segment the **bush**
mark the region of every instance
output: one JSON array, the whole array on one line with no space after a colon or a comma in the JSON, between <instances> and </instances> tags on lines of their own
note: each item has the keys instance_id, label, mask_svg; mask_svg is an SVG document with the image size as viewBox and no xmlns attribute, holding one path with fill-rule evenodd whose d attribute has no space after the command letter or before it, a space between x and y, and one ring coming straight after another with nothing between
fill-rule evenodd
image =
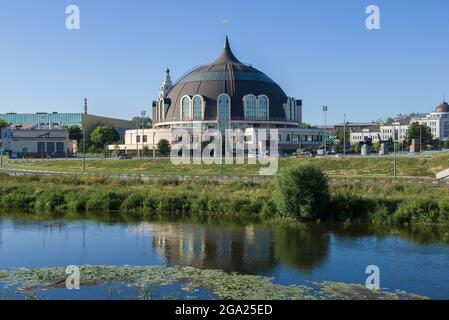
<instances>
[{"instance_id":1,"label":"bush","mask_svg":"<svg viewBox=\"0 0 449 320\"><path fill-rule=\"evenodd\" d=\"M308 163L302 163L297 166L283 169L277 177L275 185L275 197L278 209L281 214L293 216L297 218L308 219L319 218L323 217L325 209L329 201L329 191L327 178L320 169Z\"/></svg>"}]
</instances>

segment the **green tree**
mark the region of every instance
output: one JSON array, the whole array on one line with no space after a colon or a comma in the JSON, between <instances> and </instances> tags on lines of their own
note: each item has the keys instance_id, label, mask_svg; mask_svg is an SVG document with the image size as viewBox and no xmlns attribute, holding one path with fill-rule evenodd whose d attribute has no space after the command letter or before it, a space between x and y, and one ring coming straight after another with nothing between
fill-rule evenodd
<instances>
[{"instance_id":1,"label":"green tree","mask_svg":"<svg viewBox=\"0 0 449 320\"><path fill-rule=\"evenodd\" d=\"M449 140L444 140L442 145L444 149L449 149Z\"/></svg>"},{"instance_id":2,"label":"green tree","mask_svg":"<svg viewBox=\"0 0 449 320\"><path fill-rule=\"evenodd\" d=\"M360 146L359 144L355 144L353 147L353 150L355 154L360 154L361 150L360 151Z\"/></svg>"},{"instance_id":3,"label":"green tree","mask_svg":"<svg viewBox=\"0 0 449 320\"><path fill-rule=\"evenodd\" d=\"M98 149L103 148L105 145L114 143L119 141L119 136L116 131L116 130L111 127L103 125L100 125L95 128L92 132L90 136L90 140L92 145Z\"/></svg>"},{"instance_id":4,"label":"green tree","mask_svg":"<svg viewBox=\"0 0 449 320\"><path fill-rule=\"evenodd\" d=\"M381 142L379 141L375 141L373 145L373 151L377 153L380 151L381 147Z\"/></svg>"},{"instance_id":5,"label":"green tree","mask_svg":"<svg viewBox=\"0 0 449 320\"><path fill-rule=\"evenodd\" d=\"M161 139L157 144L157 148L160 154L163 155L167 155L170 151L170 146L169 141L165 139Z\"/></svg>"},{"instance_id":6,"label":"green tree","mask_svg":"<svg viewBox=\"0 0 449 320\"><path fill-rule=\"evenodd\" d=\"M330 198L327 178L320 169L309 163L302 163L296 166L284 168L277 177L275 183L275 189L276 201L279 212L284 215L291 216L302 219L310 219L322 217L324 213Z\"/></svg>"},{"instance_id":7,"label":"green tree","mask_svg":"<svg viewBox=\"0 0 449 320\"><path fill-rule=\"evenodd\" d=\"M335 135L339 141L340 145L344 146L343 145L345 141L346 141L346 144L348 144L350 140L350 137L349 130L346 130L346 135L344 129L339 128L333 133L334 137ZM346 137L346 140L345 139Z\"/></svg>"},{"instance_id":8,"label":"green tree","mask_svg":"<svg viewBox=\"0 0 449 320\"><path fill-rule=\"evenodd\" d=\"M131 121L135 123L137 128L142 128L142 117L133 117ZM152 119L148 117L145 117L143 118L144 128L151 128L152 126Z\"/></svg>"},{"instance_id":9,"label":"green tree","mask_svg":"<svg viewBox=\"0 0 449 320\"><path fill-rule=\"evenodd\" d=\"M421 138L423 148L427 145L432 144L432 140L433 138L430 127L426 126L427 125L422 125L416 122L412 122L414 123L411 123L406 132L406 137L405 137L408 144L409 146L414 138L419 144Z\"/></svg>"},{"instance_id":10,"label":"green tree","mask_svg":"<svg viewBox=\"0 0 449 320\"><path fill-rule=\"evenodd\" d=\"M9 126L8 125L8 124L5 120L1 119L0 120L0 128L5 127Z\"/></svg>"},{"instance_id":11,"label":"green tree","mask_svg":"<svg viewBox=\"0 0 449 320\"><path fill-rule=\"evenodd\" d=\"M143 150L143 154L146 156L148 156L150 154L150 150L148 146L144 146Z\"/></svg>"},{"instance_id":12,"label":"green tree","mask_svg":"<svg viewBox=\"0 0 449 320\"><path fill-rule=\"evenodd\" d=\"M67 128L69 133L69 139L74 140L75 140L79 143L82 139L83 137L83 133L82 129L78 126L77 125L73 125L69 127L67 126L63 126L63 128Z\"/></svg>"}]
</instances>

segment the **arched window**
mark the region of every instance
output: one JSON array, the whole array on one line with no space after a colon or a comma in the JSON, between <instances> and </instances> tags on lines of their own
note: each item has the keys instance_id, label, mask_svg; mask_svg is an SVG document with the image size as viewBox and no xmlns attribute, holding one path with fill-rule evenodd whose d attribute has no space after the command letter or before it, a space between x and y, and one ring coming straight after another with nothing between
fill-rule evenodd
<instances>
[{"instance_id":1,"label":"arched window","mask_svg":"<svg viewBox=\"0 0 449 320\"><path fill-rule=\"evenodd\" d=\"M247 95L249 96L245 96L244 101L245 119L252 120L254 120L256 117L256 100L255 96L251 95Z\"/></svg>"},{"instance_id":2,"label":"arched window","mask_svg":"<svg viewBox=\"0 0 449 320\"><path fill-rule=\"evenodd\" d=\"M197 121L202 120L202 99L200 96L196 96L193 100L193 120Z\"/></svg>"},{"instance_id":3,"label":"arched window","mask_svg":"<svg viewBox=\"0 0 449 320\"><path fill-rule=\"evenodd\" d=\"M260 96L258 100L258 119L261 120L267 120L268 118L268 98L265 96Z\"/></svg>"},{"instance_id":4,"label":"arched window","mask_svg":"<svg viewBox=\"0 0 449 320\"><path fill-rule=\"evenodd\" d=\"M184 97L182 100L182 111L181 109L182 116L182 121L189 120L190 116L190 98L188 97Z\"/></svg>"},{"instance_id":5,"label":"arched window","mask_svg":"<svg viewBox=\"0 0 449 320\"><path fill-rule=\"evenodd\" d=\"M230 128L230 99L229 95L225 94L223 94L218 97L218 105L217 114L218 128L220 131L220 135L225 135L225 130Z\"/></svg>"}]
</instances>

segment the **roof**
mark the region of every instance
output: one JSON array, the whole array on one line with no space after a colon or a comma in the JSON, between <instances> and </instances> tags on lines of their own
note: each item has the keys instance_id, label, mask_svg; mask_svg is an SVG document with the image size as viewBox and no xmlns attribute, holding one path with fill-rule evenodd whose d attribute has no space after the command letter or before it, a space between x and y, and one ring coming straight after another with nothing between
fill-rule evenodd
<instances>
[{"instance_id":1,"label":"roof","mask_svg":"<svg viewBox=\"0 0 449 320\"><path fill-rule=\"evenodd\" d=\"M165 119L169 121L180 121L181 108L180 106L182 97L200 95L204 98L206 105L204 117L207 119L216 119L217 105L217 99L220 94L227 93L231 98L231 117L236 118L244 117L243 102L243 97L249 94L253 94L257 96L263 94L268 96L270 103L269 112L271 118L285 118L285 113L282 105L287 102L287 97L283 90L269 77L262 72L249 65L242 63L234 54L230 46L228 37L226 37L223 49L217 59L213 62L207 65L196 68L176 82L167 95L168 100L171 104L167 112Z\"/></svg>"},{"instance_id":2,"label":"roof","mask_svg":"<svg viewBox=\"0 0 449 320\"><path fill-rule=\"evenodd\" d=\"M445 112L449 112L449 104L445 101L444 101L436 107L434 112L438 112L440 113Z\"/></svg>"}]
</instances>

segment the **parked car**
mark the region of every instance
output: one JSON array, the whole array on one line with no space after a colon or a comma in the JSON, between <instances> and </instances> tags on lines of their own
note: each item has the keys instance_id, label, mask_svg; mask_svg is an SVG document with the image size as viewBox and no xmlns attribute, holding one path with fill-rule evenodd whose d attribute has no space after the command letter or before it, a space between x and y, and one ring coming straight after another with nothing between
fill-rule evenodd
<instances>
[{"instance_id":1,"label":"parked car","mask_svg":"<svg viewBox=\"0 0 449 320\"><path fill-rule=\"evenodd\" d=\"M132 156L127 153L122 153L121 155L120 153L119 159L132 159Z\"/></svg>"}]
</instances>

